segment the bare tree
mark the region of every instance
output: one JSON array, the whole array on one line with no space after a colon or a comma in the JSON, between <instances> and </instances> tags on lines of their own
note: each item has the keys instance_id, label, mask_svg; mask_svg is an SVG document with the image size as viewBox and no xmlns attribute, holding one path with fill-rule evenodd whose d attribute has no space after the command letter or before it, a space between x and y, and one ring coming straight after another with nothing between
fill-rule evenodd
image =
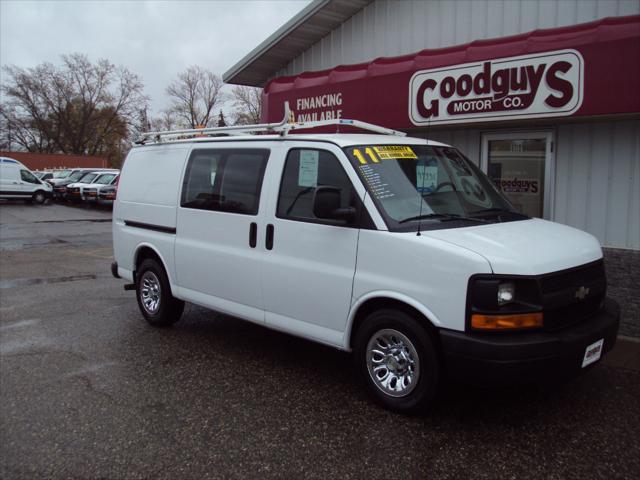
<instances>
[{"instance_id":1,"label":"bare tree","mask_svg":"<svg viewBox=\"0 0 640 480\"><path fill-rule=\"evenodd\" d=\"M96 155L108 155L116 164L123 152L123 143L130 135L138 121L139 112L145 109L148 99L143 93L143 86L139 77L123 67L117 67L104 58L93 65L83 54L62 55L62 65L56 66L50 63L44 63L28 70L12 65L4 68L8 80L2 86L2 92L6 99L3 103L0 112L4 126L3 133L10 132L10 143L28 151L39 152Z\"/></svg>"},{"instance_id":2,"label":"bare tree","mask_svg":"<svg viewBox=\"0 0 640 480\"><path fill-rule=\"evenodd\" d=\"M222 80L212 72L197 66L192 66L178 76L177 80L172 83L167 87L166 92L172 99L171 111L175 114L179 122L189 128L195 128L199 126L211 126L215 121L214 108L224 101L223 84Z\"/></svg>"},{"instance_id":3,"label":"bare tree","mask_svg":"<svg viewBox=\"0 0 640 480\"><path fill-rule=\"evenodd\" d=\"M165 131L177 129L178 121L175 113L171 110L163 110L159 116L151 119L150 122L151 125L150 130L153 131Z\"/></svg>"},{"instance_id":4,"label":"bare tree","mask_svg":"<svg viewBox=\"0 0 640 480\"><path fill-rule=\"evenodd\" d=\"M262 89L246 86L235 86L232 91L233 106L235 110L233 113L233 120L235 125L247 125L260 123L261 117L261 99Z\"/></svg>"}]
</instances>

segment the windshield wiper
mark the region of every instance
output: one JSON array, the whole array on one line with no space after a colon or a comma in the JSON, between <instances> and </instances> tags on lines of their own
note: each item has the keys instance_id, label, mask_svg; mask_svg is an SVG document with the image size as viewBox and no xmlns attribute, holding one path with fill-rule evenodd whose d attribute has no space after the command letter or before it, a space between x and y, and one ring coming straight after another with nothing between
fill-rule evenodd
<instances>
[{"instance_id":1,"label":"windshield wiper","mask_svg":"<svg viewBox=\"0 0 640 480\"><path fill-rule=\"evenodd\" d=\"M457 214L449 213L430 213L406 218L397 222L400 224L405 223L410 221L430 219L438 219L442 221L467 220L482 223L492 223L488 221L478 218L469 217L463 216Z\"/></svg>"}]
</instances>

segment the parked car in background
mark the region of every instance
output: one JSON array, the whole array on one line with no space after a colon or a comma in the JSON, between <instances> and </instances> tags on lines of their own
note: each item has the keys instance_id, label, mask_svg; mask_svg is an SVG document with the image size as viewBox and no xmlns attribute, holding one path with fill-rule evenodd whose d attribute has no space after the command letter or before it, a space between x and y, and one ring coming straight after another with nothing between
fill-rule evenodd
<instances>
[{"instance_id":1,"label":"parked car in background","mask_svg":"<svg viewBox=\"0 0 640 480\"><path fill-rule=\"evenodd\" d=\"M51 185L55 186L60 183L67 179L72 172L76 170L72 169L62 169L64 170L59 170L55 172L54 173L53 178L47 180Z\"/></svg>"},{"instance_id":2,"label":"parked car in background","mask_svg":"<svg viewBox=\"0 0 640 480\"><path fill-rule=\"evenodd\" d=\"M75 168L77 169L70 169L65 175L60 177L56 179L55 178L51 180L53 187L53 199L62 199L66 198L67 186L72 183L79 181L83 176L95 169Z\"/></svg>"},{"instance_id":3,"label":"parked car in background","mask_svg":"<svg viewBox=\"0 0 640 480\"><path fill-rule=\"evenodd\" d=\"M98 193L98 204L101 205L112 207L114 202L117 197L118 186L120 175L118 175L113 184L103 187L102 187Z\"/></svg>"},{"instance_id":4,"label":"parked car in background","mask_svg":"<svg viewBox=\"0 0 640 480\"><path fill-rule=\"evenodd\" d=\"M98 196L100 191L104 188L111 185L116 182L119 175L119 173L107 173L103 174L96 178L92 184L85 186L83 192L84 200L90 203L98 203L99 198Z\"/></svg>"},{"instance_id":5,"label":"parked car in background","mask_svg":"<svg viewBox=\"0 0 640 480\"><path fill-rule=\"evenodd\" d=\"M51 197L52 193L52 187L47 183L40 180L24 165L20 162L14 159L6 157L0 157L0 198L11 199L15 198L28 200L40 204L44 203L46 199Z\"/></svg>"},{"instance_id":6,"label":"parked car in background","mask_svg":"<svg viewBox=\"0 0 640 480\"><path fill-rule=\"evenodd\" d=\"M84 200L84 189L105 175L111 176L117 172L92 171L87 173L76 182L67 185L67 199L75 202Z\"/></svg>"},{"instance_id":7,"label":"parked car in background","mask_svg":"<svg viewBox=\"0 0 640 480\"><path fill-rule=\"evenodd\" d=\"M71 184L81 182L85 176L91 173L112 172L118 170L110 169L82 168L72 169L68 176L55 183L53 190L53 199L67 199L67 187Z\"/></svg>"},{"instance_id":8,"label":"parked car in background","mask_svg":"<svg viewBox=\"0 0 640 480\"><path fill-rule=\"evenodd\" d=\"M54 172L39 171L35 171L33 172L32 172L38 179L42 181L46 181L52 179L54 176Z\"/></svg>"}]
</instances>

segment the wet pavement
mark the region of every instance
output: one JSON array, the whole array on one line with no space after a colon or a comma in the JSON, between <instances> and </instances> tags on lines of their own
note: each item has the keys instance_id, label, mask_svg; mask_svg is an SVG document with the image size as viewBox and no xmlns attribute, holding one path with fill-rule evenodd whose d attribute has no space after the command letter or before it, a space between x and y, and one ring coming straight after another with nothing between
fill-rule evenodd
<instances>
[{"instance_id":1,"label":"wet pavement","mask_svg":"<svg viewBox=\"0 0 640 480\"><path fill-rule=\"evenodd\" d=\"M408 417L386 412L371 403L356 382L348 354L188 305L181 322L168 329L152 329L141 319L133 292L124 292L123 281L110 277L111 237L108 212L61 206L0 205L0 479L62 478L117 479L136 478L390 478L628 478L640 477L640 373L633 366L638 350L627 341L610 363L600 364L573 382L555 386L483 389L448 383L434 409L422 416Z\"/></svg>"}]
</instances>

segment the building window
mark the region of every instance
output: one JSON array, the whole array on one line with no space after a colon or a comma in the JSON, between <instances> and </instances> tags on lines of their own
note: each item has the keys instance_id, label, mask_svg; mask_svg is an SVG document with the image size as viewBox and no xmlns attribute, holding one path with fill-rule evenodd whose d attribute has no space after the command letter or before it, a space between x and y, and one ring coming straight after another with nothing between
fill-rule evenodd
<instances>
[{"instance_id":1,"label":"building window","mask_svg":"<svg viewBox=\"0 0 640 480\"><path fill-rule=\"evenodd\" d=\"M486 173L517 210L529 216L543 218L550 218L552 195L552 169L554 164L552 144L553 140L553 133L549 132L521 132L523 133L487 134L483 136L483 151L482 166Z\"/></svg>"}]
</instances>

